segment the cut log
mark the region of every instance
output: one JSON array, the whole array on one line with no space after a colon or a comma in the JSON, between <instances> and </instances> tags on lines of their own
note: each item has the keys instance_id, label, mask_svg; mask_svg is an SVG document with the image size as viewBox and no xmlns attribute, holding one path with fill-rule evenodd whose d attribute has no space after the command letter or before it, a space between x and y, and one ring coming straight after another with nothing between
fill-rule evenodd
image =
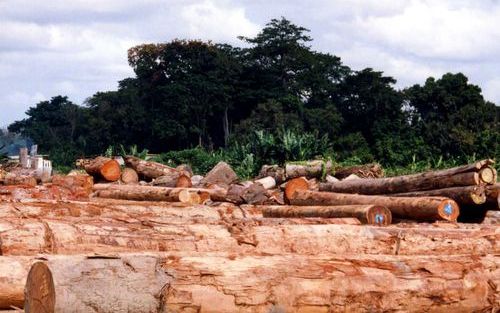
<instances>
[{"instance_id":1,"label":"cut log","mask_svg":"<svg viewBox=\"0 0 500 313\"><path fill-rule=\"evenodd\" d=\"M132 168L140 175L149 180L174 173L178 173L179 172L175 169L166 165L156 162L142 160L142 159L132 156L126 156L124 159L126 165Z\"/></svg>"},{"instance_id":2,"label":"cut log","mask_svg":"<svg viewBox=\"0 0 500 313\"><path fill-rule=\"evenodd\" d=\"M331 161L313 160L315 161L294 162L286 163L285 168L286 175L287 179L290 179L299 177L314 178L323 178L328 174L332 174L333 170L333 166Z\"/></svg>"},{"instance_id":3,"label":"cut log","mask_svg":"<svg viewBox=\"0 0 500 313\"><path fill-rule=\"evenodd\" d=\"M453 169L428 172L418 174L401 176L386 178L370 179L348 180L332 183L324 183L320 184L320 191L328 191L344 193L373 194L387 194L439 189L462 186L479 185L480 181L479 175L477 171L461 172L457 169L468 169L468 167L461 167Z\"/></svg>"},{"instance_id":4,"label":"cut log","mask_svg":"<svg viewBox=\"0 0 500 313\"><path fill-rule=\"evenodd\" d=\"M37 181L35 177L34 176L18 174L14 172L11 172L6 174L3 181L4 185L14 185L31 186L33 187L37 185Z\"/></svg>"},{"instance_id":5,"label":"cut log","mask_svg":"<svg viewBox=\"0 0 500 313\"><path fill-rule=\"evenodd\" d=\"M226 163L221 161L210 170L201 181L201 185L206 186L214 185L218 185L227 186L238 181L238 177L231 167Z\"/></svg>"},{"instance_id":6,"label":"cut log","mask_svg":"<svg viewBox=\"0 0 500 313\"><path fill-rule=\"evenodd\" d=\"M284 198L285 202L285 203L290 204L289 199L291 199L295 190L304 190L309 189L309 185L308 180L303 177L297 177L299 178L292 179L287 182L285 186Z\"/></svg>"},{"instance_id":7,"label":"cut log","mask_svg":"<svg viewBox=\"0 0 500 313\"><path fill-rule=\"evenodd\" d=\"M494 311L500 302L497 287L499 283L498 256L474 257L441 256L395 257L370 255L350 256L285 256L234 256L227 258L222 256L178 257L172 256L165 261L164 268L176 274L176 279L171 282L164 297L165 306L169 311L218 312L380 312L394 311L417 312L463 312Z\"/></svg>"},{"instance_id":8,"label":"cut log","mask_svg":"<svg viewBox=\"0 0 500 313\"><path fill-rule=\"evenodd\" d=\"M32 313L59 312L100 312L104 313L119 312L157 312L161 306L160 301L163 288L168 287L169 277L166 273L162 271L160 261L156 256L136 255L118 257L94 256L73 256L49 257L47 261L36 262L32 265L27 278L25 289L25 310Z\"/></svg>"},{"instance_id":9,"label":"cut log","mask_svg":"<svg viewBox=\"0 0 500 313\"><path fill-rule=\"evenodd\" d=\"M281 184L282 183L286 180L285 169L276 165L263 165L259 173L258 177L260 178L264 178L269 176L274 178L277 184Z\"/></svg>"},{"instance_id":10,"label":"cut log","mask_svg":"<svg viewBox=\"0 0 500 313\"><path fill-rule=\"evenodd\" d=\"M125 312L144 312L133 304L129 307L120 307L131 301L138 301L137 305L147 306L151 302L168 311L229 312L266 312L279 310L287 312L327 312L327 310L353 312L378 311L441 312L462 312L493 311L500 303L498 288L500 284L498 265L499 256L455 256L451 255L435 256L337 255L287 255L265 256L238 255L230 253L221 253L217 255L176 253L128 254L104 256L45 256L48 272L42 267L39 272L52 276L53 288L41 288L44 278L34 278L32 273L26 288L26 309L35 312L33 305L45 304L51 297L46 293L36 301L34 296L41 291L54 290L56 302L61 298L73 309L83 312L113 312L117 310ZM65 280L63 297L58 292L57 285ZM149 312L158 312L157 307L151 307ZM29 268L24 273L24 281Z\"/></svg>"},{"instance_id":11,"label":"cut log","mask_svg":"<svg viewBox=\"0 0 500 313\"><path fill-rule=\"evenodd\" d=\"M500 223L500 211L488 211L485 215L485 217L482 223L488 225L499 225Z\"/></svg>"},{"instance_id":12,"label":"cut log","mask_svg":"<svg viewBox=\"0 0 500 313\"><path fill-rule=\"evenodd\" d=\"M372 204L386 207L391 211L394 216L401 218L408 218L418 220L441 220L456 221L459 214L459 207L456 202L448 198L440 197L396 197L347 194L328 192L320 192L310 191L303 187L297 186L289 186L287 183L287 189L285 192L288 202L293 205L338 205L361 204Z\"/></svg>"},{"instance_id":13,"label":"cut log","mask_svg":"<svg viewBox=\"0 0 500 313\"><path fill-rule=\"evenodd\" d=\"M454 187L441 189L403 193L391 195L392 196L416 197L429 196L440 196L450 198L454 200L459 206L478 205L486 202L487 197L485 191L485 186L481 186L475 185L476 186Z\"/></svg>"},{"instance_id":14,"label":"cut log","mask_svg":"<svg viewBox=\"0 0 500 313\"><path fill-rule=\"evenodd\" d=\"M257 183L261 184L264 188L265 189L271 189L276 187L276 181L273 177L269 176L266 177L262 178L261 178L254 181L256 183Z\"/></svg>"},{"instance_id":15,"label":"cut log","mask_svg":"<svg viewBox=\"0 0 500 313\"><path fill-rule=\"evenodd\" d=\"M495 184L497 181L497 172L493 167L489 166L482 168L479 172L479 176L481 181L486 184Z\"/></svg>"},{"instance_id":16,"label":"cut log","mask_svg":"<svg viewBox=\"0 0 500 313\"><path fill-rule=\"evenodd\" d=\"M455 228L447 228L415 224L403 227L395 226L382 227L367 225L346 225L345 220L316 218L292 219L257 218L249 219L244 218L230 219L218 217L206 218L196 216L188 218L146 217L134 219L86 218L45 219L41 220L10 218L3 218L0 222L1 255L36 255L41 253L60 254L126 252L139 251L184 251L213 252L230 251L234 253L269 254L350 254L385 254L416 255L445 254L500 254L500 230L494 226L459 226Z\"/></svg>"},{"instance_id":17,"label":"cut log","mask_svg":"<svg viewBox=\"0 0 500 313\"><path fill-rule=\"evenodd\" d=\"M181 174L178 179L175 187L185 188L189 188L192 187L192 182L190 176L183 174Z\"/></svg>"},{"instance_id":18,"label":"cut log","mask_svg":"<svg viewBox=\"0 0 500 313\"><path fill-rule=\"evenodd\" d=\"M500 210L500 183L496 183L495 185L487 186L485 187L486 201L487 208L490 210Z\"/></svg>"},{"instance_id":19,"label":"cut log","mask_svg":"<svg viewBox=\"0 0 500 313\"><path fill-rule=\"evenodd\" d=\"M380 178L384 176L383 170L380 164L376 163L360 165L355 166L343 167L339 167L335 168L335 172L334 176L338 179L342 180L354 173L358 178Z\"/></svg>"},{"instance_id":20,"label":"cut log","mask_svg":"<svg viewBox=\"0 0 500 313\"><path fill-rule=\"evenodd\" d=\"M137 173L134 169L130 168L124 168L121 175L121 181L125 184L138 184L139 180L139 177Z\"/></svg>"},{"instance_id":21,"label":"cut log","mask_svg":"<svg viewBox=\"0 0 500 313\"><path fill-rule=\"evenodd\" d=\"M97 178L101 178L107 181L113 182L119 180L121 175L121 171L119 163L116 160L100 156L92 160L86 161L82 163L83 167L87 173Z\"/></svg>"},{"instance_id":22,"label":"cut log","mask_svg":"<svg viewBox=\"0 0 500 313\"><path fill-rule=\"evenodd\" d=\"M369 224L383 226L391 224L392 220L391 211L382 206L372 205L345 205L343 206L269 206L262 208L262 213L264 217L284 218L299 218L320 217L327 218L350 217L356 218L364 224Z\"/></svg>"},{"instance_id":23,"label":"cut log","mask_svg":"<svg viewBox=\"0 0 500 313\"><path fill-rule=\"evenodd\" d=\"M179 193L184 190L197 193L206 192L208 193L213 201L225 201L227 190L220 188L206 189L200 188L173 188L165 187L143 186L112 185L108 184L95 184L94 186L95 196L103 198L143 201L158 201L179 202Z\"/></svg>"},{"instance_id":24,"label":"cut log","mask_svg":"<svg viewBox=\"0 0 500 313\"><path fill-rule=\"evenodd\" d=\"M24 296L23 291L26 280L27 272L31 262L29 257L12 257L0 256L0 310L5 309L12 309L13 307L22 308L24 304Z\"/></svg>"},{"instance_id":25,"label":"cut log","mask_svg":"<svg viewBox=\"0 0 500 313\"><path fill-rule=\"evenodd\" d=\"M83 174L85 175L54 175L52 178L52 185L61 187L66 189L70 191L74 198L79 199L88 199L92 192L93 186L93 177L89 175Z\"/></svg>"},{"instance_id":26,"label":"cut log","mask_svg":"<svg viewBox=\"0 0 500 313\"><path fill-rule=\"evenodd\" d=\"M172 187L176 187L181 173L176 171L165 175L161 176L153 180L152 183L153 186Z\"/></svg>"},{"instance_id":27,"label":"cut log","mask_svg":"<svg viewBox=\"0 0 500 313\"><path fill-rule=\"evenodd\" d=\"M259 183L247 182L243 182L238 184L231 184L228 189L226 195L225 200L236 204L241 204L245 203L250 204L262 204L266 202L269 198L268 191Z\"/></svg>"}]
</instances>

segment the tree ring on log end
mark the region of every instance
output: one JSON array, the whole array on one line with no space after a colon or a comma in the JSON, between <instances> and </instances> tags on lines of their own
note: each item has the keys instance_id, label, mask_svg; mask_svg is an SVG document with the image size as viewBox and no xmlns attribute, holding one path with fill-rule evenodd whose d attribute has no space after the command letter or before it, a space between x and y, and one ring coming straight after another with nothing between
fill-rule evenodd
<instances>
[{"instance_id":1,"label":"tree ring on log end","mask_svg":"<svg viewBox=\"0 0 500 313\"><path fill-rule=\"evenodd\" d=\"M459 213L459 208L456 202L450 199L451 200L444 200L440 203L438 208L438 212L441 218L442 218L449 221L456 221L458 217Z\"/></svg>"},{"instance_id":2,"label":"tree ring on log end","mask_svg":"<svg viewBox=\"0 0 500 313\"><path fill-rule=\"evenodd\" d=\"M25 287L25 303L24 307L26 312L35 313L53 313L55 309L55 289L52 274L45 262L37 262L32 265L28 275Z\"/></svg>"},{"instance_id":3,"label":"tree ring on log end","mask_svg":"<svg viewBox=\"0 0 500 313\"><path fill-rule=\"evenodd\" d=\"M289 200L293 198L293 194L294 194L296 190L308 190L309 188L308 180L303 177L300 177L289 180L286 184L284 195L286 201L289 202Z\"/></svg>"}]
</instances>

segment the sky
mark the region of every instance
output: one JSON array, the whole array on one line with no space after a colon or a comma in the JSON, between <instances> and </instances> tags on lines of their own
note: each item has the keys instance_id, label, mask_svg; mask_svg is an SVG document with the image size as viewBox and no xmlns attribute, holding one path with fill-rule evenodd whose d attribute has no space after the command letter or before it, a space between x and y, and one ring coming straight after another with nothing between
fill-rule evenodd
<instances>
[{"instance_id":1,"label":"sky","mask_svg":"<svg viewBox=\"0 0 500 313\"><path fill-rule=\"evenodd\" d=\"M0 0L0 128L25 117L24 112L31 106L57 95L67 95L71 101L80 104L98 91L116 90L118 81L134 75L127 62L127 49L141 43L166 42L176 39L198 39L242 45L237 36L254 36L273 18L285 17L296 24L311 29L312 49L340 56L345 64L356 70L371 67L397 79L397 89L422 83L430 76L438 78L446 72L463 72L471 82L480 86L486 99L500 105L500 1L496 0L280 0L234 0L205 0L199 1L181 0L44 0Z\"/></svg>"}]
</instances>

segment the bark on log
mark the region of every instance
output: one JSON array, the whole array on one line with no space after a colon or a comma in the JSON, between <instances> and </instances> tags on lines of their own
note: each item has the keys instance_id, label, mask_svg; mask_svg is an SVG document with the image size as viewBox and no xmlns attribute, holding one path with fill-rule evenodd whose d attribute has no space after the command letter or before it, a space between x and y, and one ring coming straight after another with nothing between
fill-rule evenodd
<instances>
[{"instance_id":1,"label":"bark on log","mask_svg":"<svg viewBox=\"0 0 500 313\"><path fill-rule=\"evenodd\" d=\"M172 187L181 187L188 188L192 186L191 180L189 176L180 172L171 172L173 173L167 175L161 176L153 180L152 183L153 186Z\"/></svg>"},{"instance_id":2,"label":"bark on log","mask_svg":"<svg viewBox=\"0 0 500 313\"><path fill-rule=\"evenodd\" d=\"M299 218L319 217L328 218L351 217L357 218L364 224L369 224L383 226L391 224L392 220L391 212L386 207L374 205L346 205L342 206L267 206L262 209L263 217L286 218L292 217Z\"/></svg>"},{"instance_id":3,"label":"bark on log","mask_svg":"<svg viewBox=\"0 0 500 313\"><path fill-rule=\"evenodd\" d=\"M226 163L221 161L210 170L201 181L201 185L205 186L216 185L220 185L227 186L238 181L238 177L231 167Z\"/></svg>"},{"instance_id":4,"label":"bark on log","mask_svg":"<svg viewBox=\"0 0 500 313\"><path fill-rule=\"evenodd\" d=\"M487 186L485 187L486 201L487 208L490 210L500 210L500 183L496 183L495 185Z\"/></svg>"},{"instance_id":5,"label":"bark on log","mask_svg":"<svg viewBox=\"0 0 500 313\"><path fill-rule=\"evenodd\" d=\"M162 270L160 260L156 256L139 255L117 257L51 256L48 261L35 262L31 267L27 279L25 290L25 310L32 313L61 312L100 312L104 313L119 312L134 312L141 313L160 312L161 305L160 301L163 288L167 287L170 279L168 275Z\"/></svg>"},{"instance_id":6,"label":"bark on log","mask_svg":"<svg viewBox=\"0 0 500 313\"><path fill-rule=\"evenodd\" d=\"M137 173L134 169L130 168L124 168L121 175L121 181L125 184L138 184L139 180L139 177Z\"/></svg>"},{"instance_id":7,"label":"bark on log","mask_svg":"<svg viewBox=\"0 0 500 313\"><path fill-rule=\"evenodd\" d=\"M332 174L333 170L333 166L331 161L313 160L315 161L298 162L294 162L286 163L285 168L286 175L287 179L298 178L296 177L317 178L321 178L328 174Z\"/></svg>"},{"instance_id":8,"label":"bark on log","mask_svg":"<svg viewBox=\"0 0 500 313\"><path fill-rule=\"evenodd\" d=\"M384 206L388 208L394 216L401 218L408 218L418 220L441 220L456 221L459 214L459 207L456 202L448 198L440 197L397 197L361 195L310 191L303 188L291 188L287 185L288 190L284 193L292 195L287 201L293 205L339 205L362 204L370 204Z\"/></svg>"},{"instance_id":9,"label":"bark on log","mask_svg":"<svg viewBox=\"0 0 500 313\"><path fill-rule=\"evenodd\" d=\"M393 196L415 197L430 196L440 196L450 198L454 200L460 206L474 205L478 205L486 202L487 197L485 191L485 186L479 186L475 186L455 187L440 189L423 191L419 191L403 193L396 194L390 195Z\"/></svg>"},{"instance_id":10,"label":"bark on log","mask_svg":"<svg viewBox=\"0 0 500 313\"><path fill-rule=\"evenodd\" d=\"M227 190L220 188L174 188L164 187L142 186L112 185L110 184L96 184L94 186L95 196L105 198L141 201L156 201L179 202L179 193L184 190L196 193L208 193L213 201L224 201L226 196Z\"/></svg>"},{"instance_id":11,"label":"bark on log","mask_svg":"<svg viewBox=\"0 0 500 313\"><path fill-rule=\"evenodd\" d=\"M40 253L61 254L126 252L137 251L185 251L214 252L229 251L233 253L264 254L344 254L397 254L401 255L434 254L500 254L500 229L491 225L448 228L414 224L406 227L390 226L385 227L371 226L346 225L345 220L303 219L280 219L266 218L256 219L192 218L174 219L173 218L143 218L137 221L105 219L67 218L63 220L4 218L0 223L1 255L36 255ZM341 225L331 224L318 224L324 222L342 223Z\"/></svg>"},{"instance_id":12,"label":"bark on log","mask_svg":"<svg viewBox=\"0 0 500 313\"><path fill-rule=\"evenodd\" d=\"M282 183L286 180L285 169L276 165L263 165L259 173L258 177L260 178L269 177L267 176L273 177L278 185Z\"/></svg>"},{"instance_id":13,"label":"bark on log","mask_svg":"<svg viewBox=\"0 0 500 313\"><path fill-rule=\"evenodd\" d=\"M335 168L334 173L335 171L334 177L341 180L353 174L361 178L380 178L384 176L384 174L381 165L377 163L371 163L373 164L357 165L359 166L341 167Z\"/></svg>"},{"instance_id":14,"label":"bark on log","mask_svg":"<svg viewBox=\"0 0 500 313\"><path fill-rule=\"evenodd\" d=\"M107 181L113 182L119 180L121 175L121 171L119 163L116 160L100 156L94 159L86 161L81 163L86 172L91 175L97 178L102 178Z\"/></svg>"},{"instance_id":15,"label":"bark on log","mask_svg":"<svg viewBox=\"0 0 500 313\"><path fill-rule=\"evenodd\" d=\"M320 184L320 191L329 191L345 193L374 194L385 194L411 192L415 191L439 189L461 186L476 185L480 183L480 178L478 173L481 169L493 164L493 160L484 160L471 164L444 170L432 171L416 174L385 178L344 181L333 183L326 183Z\"/></svg>"},{"instance_id":16,"label":"bark on log","mask_svg":"<svg viewBox=\"0 0 500 313\"><path fill-rule=\"evenodd\" d=\"M147 161L141 159L133 156L126 156L124 159L126 165L132 168L140 175L150 180L157 178L161 176L168 175L172 173L176 173L179 172L175 169L166 165L157 162Z\"/></svg>"}]
</instances>

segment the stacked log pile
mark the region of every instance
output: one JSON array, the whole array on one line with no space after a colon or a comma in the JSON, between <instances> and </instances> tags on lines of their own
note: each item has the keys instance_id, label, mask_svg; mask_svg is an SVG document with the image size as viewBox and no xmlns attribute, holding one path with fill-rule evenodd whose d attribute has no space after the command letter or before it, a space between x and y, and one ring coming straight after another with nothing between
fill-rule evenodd
<instances>
[{"instance_id":1,"label":"stacked log pile","mask_svg":"<svg viewBox=\"0 0 500 313\"><path fill-rule=\"evenodd\" d=\"M86 174L54 175L50 182L31 186L0 186L0 310L23 309L27 312L373 312L394 311L423 312L495 312L500 309L500 232L498 225L499 186L490 159L447 170L382 179L383 172L378 164L339 169L330 162L315 161L263 167L260 177L242 182L228 164L222 161L203 177L195 177L188 166L174 167L126 156L123 168L115 159L98 157L78 161ZM473 210L484 210L484 223L457 223L457 217Z\"/></svg>"}]
</instances>

